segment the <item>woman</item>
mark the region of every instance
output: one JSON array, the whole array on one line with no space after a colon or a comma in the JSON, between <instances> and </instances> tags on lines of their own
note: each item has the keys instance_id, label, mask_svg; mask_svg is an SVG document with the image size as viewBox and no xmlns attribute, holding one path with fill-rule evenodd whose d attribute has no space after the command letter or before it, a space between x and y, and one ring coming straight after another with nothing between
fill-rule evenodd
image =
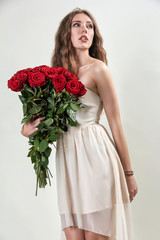
<instances>
[{"instance_id":1,"label":"woman","mask_svg":"<svg viewBox=\"0 0 160 240\"><path fill-rule=\"evenodd\" d=\"M87 90L86 94L80 97L80 102L84 103L89 107L79 109L76 113L76 117L79 127L69 127L68 132L63 134L57 141L56 160L57 188L58 194L59 213L61 217L62 229L65 233L67 240L129 240L133 239L132 223L130 204L137 192L137 185L133 173L126 141L122 127L120 117L119 107L115 88L107 63L106 54L102 44L102 39L95 21L91 14L87 11L78 8L69 13L61 22L55 38L55 48L52 60L52 66L59 66L63 67L77 75L79 79L85 86ZM23 125L21 133L25 136L28 137L38 130L37 125L45 118L38 118ZM114 140L112 140L104 126L99 123L100 115L104 108Z\"/></svg>"}]
</instances>

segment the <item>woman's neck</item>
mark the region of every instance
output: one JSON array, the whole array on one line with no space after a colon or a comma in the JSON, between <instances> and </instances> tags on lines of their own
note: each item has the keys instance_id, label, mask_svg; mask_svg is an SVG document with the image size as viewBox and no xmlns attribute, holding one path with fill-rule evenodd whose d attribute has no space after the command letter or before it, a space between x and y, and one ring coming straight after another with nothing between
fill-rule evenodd
<instances>
[{"instance_id":1,"label":"woman's neck","mask_svg":"<svg viewBox=\"0 0 160 240\"><path fill-rule=\"evenodd\" d=\"M92 59L89 55L88 51L89 50L85 51L80 50L82 51L77 51L77 60L76 60L78 68L79 69L83 68L85 66L90 63L91 59Z\"/></svg>"}]
</instances>

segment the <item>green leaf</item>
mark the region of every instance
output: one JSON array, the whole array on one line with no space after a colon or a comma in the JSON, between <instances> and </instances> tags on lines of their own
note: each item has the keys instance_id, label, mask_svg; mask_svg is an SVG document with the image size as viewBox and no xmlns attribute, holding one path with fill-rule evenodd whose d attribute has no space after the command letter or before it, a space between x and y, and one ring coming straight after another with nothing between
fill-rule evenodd
<instances>
[{"instance_id":1,"label":"green leaf","mask_svg":"<svg viewBox=\"0 0 160 240\"><path fill-rule=\"evenodd\" d=\"M27 112L27 103L24 103L23 106L23 115L25 116Z\"/></svg>"},{"instance_id":2,"label":"green leaf","mask_svg":"<svg viewBox=\"0 0 160 240\"><path fill-rule=\"evenodd\" d=\"M43 123L45 122L40 122L38 126L39 133L41 131L45 124Z\"/></svg>"},{"instance_id":3,"label":"green leaf","mask_svg":"<svg viewBox=\"0 0 160 240\"><path fill-rule=\"evenodd\" d=\"M52 149L49 147L48 147L45 152L46 157L48 158L50 156Z\"/></svg>"},{"instance_id":4,"label":"green leaf","mask_svg":"<svg viewBox=\"0 0 160 240\"><path fill-rule=\"evenodd\" d=\"M54 105L54 97L52 98L53 97L48 97L47 99L48 103L51 103L49 104Z\"/></svg>"},{"instance_id":5,"label":"green leaf","mask_svg":"<svg viewBox=\"0 0 160 240\"><path fill-rule=\"evenodd\" d=\"M68 108L70 109L67 109L67 113L72 120L75 121L76 117L76 111L75 113L72 109Z\"/></svg>"},{"instance_id":6,"label":"green leaf","mask_svg":"<svg viewBox=\"0 0 160 240\"><path fill-rule=\"evenodd\" d=\"M31 147L29 152L28 153L27 157L31 157L34 152L34 151L33 147Z\"/></svg>"},{"instance_id":7,"label":"green leaf","mask_svg":"<svg viewBox=\"0 0 160 240\"><path fill-rule=\"evenodd\" d=\"M25 99L22 95L18 95L18 96L20 100L23 104L26 103L26 97Z\"/></svg>"},{"instance_id":8,"label":"green leaf","mask_svg":"<svg viewBox=\"0 0 160 240\"><path fill-rule=\"evenodd\" d=\"M47 102L43 99L40 104L42 105L40 106L46 106L47 104Z\"/></svg>"},{"instance_id":9,"label":"green leaf","mask_svg":"<svg viewBox=\"0 0 160 240\"><path fill-rule=\"evenodd\" d=\"M38 94L37 93L37 88L35 87L31 88L34 90L34 95Z\"/></svg>"},{"instance_id":10,"label":"green leaf","mask_svg":"<svg viewBox=\"0 0 160 240\"><path fill-rule=\"evenodd\" d=\"M55 128L51 130L50 135L54 134L57 130L56 128Z\"/></svg>"},{"instance_id":11,"label":"green leaf","mask_svg":"<svg viewBox=\"0 0 160 240\"><path fill-rule=\"evenodd\" d=\"M53 134L49 136L48 139L48 140L53 141L55 141L60 138L60 136L55 134Z\"/></svg>"},{"instance_id":12,"label":"green leaf","mask_svg":"<svg viewBox=\"0 0 160 240\"><path fill-rule=\"evenodd\" d=\"M34 90L30 87L28 87L25 83L24 88L24 90L29 92L30 93L34 94Z\"/></svg>"},{"instance_id":13,"label":"green leaf","mask_svg":"<svg viewBox=\"0 0 160 240\"><path fill-rule=\"evenodd\" d=\"M45 162L46 161L46 157L44 156L42 156L42 162Z\"/></svg>"},{"instance_id":14,"label":"green leaf","mask_svg":"<svg viewBox=\"0 0 160 240\"><path fill-rule=\"evenodd\" d=\"M44 121L43 122L46 126L50 126L53 122L53 119L51 118L49 118Z\"/></svg>"},{"instance_id":15,"label":"green leaf","mask_svg":"<svg viewBox=\"0 0 160 240\"><path fill-rule=\"evenodd\" d=\"M63 113L65 110L63 107L64 106L60 107L57 111L57 114Z\"/></svg>"},{"instance_id":16,"label":"green leaf","mask_svg":"<svg viewBox=\"0 0 160 240\"><path fill-rule=\"evenodd\" d=\"M38 150L39 144L39 139L37 135L34 140L34 144L37 151Z\"/></svg>"},{"instance_id":17,"label":"green leaf","mask_svg":"<svg viewBox=\"0 0 160 240\"><path fill-rule=\"evenodd\" d=\"M48 158L46 158L44 163L43 161L42 163L45 169L46 167L47 169L48 162L49 164Z\"/></svg>"},{"instance_id":18,"label":"green leaf","mask_svg":"<svg viewBox=\"0 0 160 240\"><path fill-rule=\"evenodd\" d=\"M28 122L32 117L32 114L29 114L28 116L22 119L21 124Z\"/></svg>"},{"instance_id":19,"label":"green leaf","mask_svg":"<svg viewBox=\"0 0 160 240\"><path fill-rule=\"evenodd\" d=\"M43 178L39 177L39 188L43 187L42 186L42 179Z\"/></svg>"},{"instance_id":20,"label":"green leaf","mask_svg":"<svg viewBox=\"0 0 160 240\"><path fill-rule=\"evenodd\" d=\"M62 133L66 132L67 130L67 126L65 125L60 125L62 126L58 128L59 132Z\"/></svg>"},{"instance_id":21,"label":"green leaf","mask_svg":"<svg viewBox=\"0 0 160 240\"><path fill-rule=\"evenodd\" d=\"M36 96L36 98L39 98L41 96L41 92L39 91Z\"/></svg>"},{"instance_id":22,"label":"green leaf","mask_svg":"<svg viewBox=\"0 0 160 240\"><path fill-rule=\"evenodd\" d=\"M57 103L61 101L61 98L59 97L56 102L57 102Z\"/></svg>"},{"instance_id":23,"label":"green leaf","mask_svg":"<svg viewBox=\"0 0 160 240\"><path fill-rule=\"evenodd\" d=\"M35 163L36 161L36 156L35 155L31 155L31 159L32 163Z\"/></svg>"},{"instance_id":24,"label":"green leaf","mask_svg":"<svg viewBox=\"0 0 160 240\"><path fill-rule=\"evenodd\" d=\"M79 105L78 105L71 103L70 102L70 107L71 107L73 111L77 111L79 109Z\"/></svg>"},{"instance_id":25,"label":"green leaf","mask_svg":"<svg viewBox=\"0 0 160 240\"><path fill-rule=\"evenodd\" d=\"M82 103L81 103L78 105L82 108L88 107L88 106Z\"/></svg>"},{"instance_id":26,"label":"green leaf","mask_svg":"<svg viewBox=\"0 0 160 240\"><path fill-rule=\"evenodd\" d=\"M42 107L40 106L34 106L28 111L32 114L35 114L41 111Z\"/></svg>"},{"instance_id":27,"label":"green leaf","mask_svg":"<svg viewBox=\"0 0 160 240\"><path fill-rule=\"evenodd\" d=\"M46 118L49 117L47 118L52 118L53 114L53 107L52 109L47 111L47 115ZM48 108L49 109L50 109L49 105Z\"/></svg>"},{"instance_id":28,"label":"green leaf","mask_svg":"<svg viewBox=\"0 0 160 240\"><path fill-rule=\"evenodd\" d=\"M55 105L54 104L50 104L50 102L47 107L48 109L52 109L52 113L53 113L55 109Z\"/></svg>"},{"instance_id":29,"label":"green leaf","mask_svg":"<svg viewBox=\"0 0 160 240\"><path fill-rule=\"evenodd\" d=\"M77 126L77 122L73 121L72 119L68 118L68 124L71 126Z\"/></svg>"},{"instance_id":30,"label":"green leaf","mask_svg":"<svg viewBox=\"0 0 160 240\"><path fill-rule=\"evenodd\" d=\"M66 117L64 116L60 119L61 121L61 123L65 125L66 123Z\"/></svg>"},{"instance_id":31,"label":"green leaf","mask_svg":"<svg viewBox=\"0 0 160 240\"><path fill-rule=\"evenodd\" d=\"M48 131L48 128L44 128L41 130L41 134L42 133L46 131Z\"/></svg>"},{"instance_id":32,"label":"green leaf","mask_svg":"<svg viewBox=\"0 0 160 240\"><path fill-rule=\"evenodd\" d=\"M34 167L34 169L37 169L38 167L38 162L35 162Z\"/></svg>"},{"instance_id":33,"label":"green leaf","mask_svg":"<svg viewBox=\"0 0 160 240\"><path fill-rule=\"evenodd\" d=\"M24 98L28 98L32 96L32 94L31 93L24 90L22 90L21 93Z\"/></svg>"},{"instance_id":34,"label":"green leaf","mask_svg":"<svg viewBox=\"0 0 160 240\"><path fill-rule=\"evenodd\" d=\"M31 109L33 105L36 106L37 106L37 104L34 100L34 97L33 97L29 99L28 100L29 105L30 103L30 107Z\"/></svg>"},{"instance_id":35,"label":"green leaf","mask_svg":"<svg viewBox=\"0 0 160 240\"><path fill-rule=\"evenodd\" d=\"M41 141L39 145L40 153L44 152L47 148L48 147L48 143L46 139L45 139Z\"/></svg>"},{"instance_id":36,"label":"green leaf","mask_svg":"<svg viewBox=\"0 0 160 240\"><path fill-rule=\"evenodd\" d=\"M63 105L63 109L66 109L67 108L69 104L67 103Z\"/></svg>"},{"instance_id":37,"label":"green leaf","mask_svg":"<svg viewBox=\"0 0 160 240\"><path fill-rule=\"evenodd\" d=\"M68 119L66 117L66 124L68 124Z\"/></svg>"},{"instance_id":38,"label":"green leaf","mask_svg":"<svg viewBox=\"0 0 160 240\"><path fill-rule=\"evenodd\" d=\"M37 166L39 167L35 169L36 174L39 175L40 173L40 166Z\"/></svg>"},{"instance_id":39,"label":"green leaf","mask_svg":"<svg viewBox=\"0 0 160 240\"><path fill-rule=\"evenodd\" d=\"M55 130L55 126L51 125L52 126L48 126L47 129L51 131L51 130ZM51 134L51 133L50 132L50 134Z\"/></svg>"},{"instance_id":40,"label":"green leaf","mask_svg":"<svg viewBox=\"0 0 160 240\"><path fill-rule=\"evenodd\" d=\"M69 93L66 91L64 91L65 95L68 96L69 96Z\"/></svg>"}]
</instances>

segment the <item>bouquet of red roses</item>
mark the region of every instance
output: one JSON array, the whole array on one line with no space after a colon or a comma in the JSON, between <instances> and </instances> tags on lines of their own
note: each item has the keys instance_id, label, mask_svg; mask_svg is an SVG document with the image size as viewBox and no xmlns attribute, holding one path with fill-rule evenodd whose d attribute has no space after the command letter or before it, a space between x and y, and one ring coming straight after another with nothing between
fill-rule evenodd
<instances>
[{"instance_id":1,"label":"bouquet of red roses","mask_svg":"<svg viewBox=\"0 0 160 240\"><path fill-rule=\"evenodd\" d=\"M53 177L48 166L51 149L48 144L54 144L55 141L60 138L60 134L62 134L68 130L68 126L77 126L76 115L76 111L81 107L87 107L87 105L78 102L80 96L84 95L86 92L85 86L80 82L75 74L68 72L64 67L49 67L44 65L31 68L24 69L15 73L8 82L8 88L16 92L21 92L20 99L23 105L23 114L24 116L21 123L25 123L37 115L46 118L38 126L38 131L29 137L29 145L31 145L29 150L28 157L31 157L31 161L34 166L35 172L37 176L36 191L36 195L37 197L38 183L40 188L47 186L47 177L51 186L50 176Z\"/></svg>"}]
</instances>

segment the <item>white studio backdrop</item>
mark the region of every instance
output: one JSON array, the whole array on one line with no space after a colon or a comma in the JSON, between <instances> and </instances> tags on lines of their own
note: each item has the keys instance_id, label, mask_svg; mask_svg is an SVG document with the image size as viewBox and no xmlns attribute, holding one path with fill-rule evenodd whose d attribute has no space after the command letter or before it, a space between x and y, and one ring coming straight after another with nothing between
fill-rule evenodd
<instances>
[{"instance_id":1,"label":"white studio backdrop","mask_svg":"<svg viewBox=\"0 0 160 240\"><path fill-rule=\"evenodd\" d=\"M159 156L160 134L160 112L159 108L160 96L160 30L159 26L160 20L160 0L136 0L131 1L105 0L98 1L84 0L79 1L29 0L0 0L0 117L0 132L1 136L0 141L0 219L0 240L29 240L55 239L59 240L65 237L61 231L60 218L58 211L56 184L55 157L55 151L54 146L50 160L50 168L53 176L51 185L37 191L39 196L35 197L36 181L35 173L30 160L27 156L28 148L28 139L23 137L20 133L21 128L22 108L18 95L7 88L7 81L17 70L42 65L49 65L54 47L54 37L62 18L69 12L77 7L89 10L95 17L104 41L104 48L106 48L109 65L116 88L119 102L122 123L129 149L131 161L138 187L138 193L132 202L133 218L136 240L144 240L156 239L159 234L159 217L160 211L159 204L160 200L159 185L159 173L160 165ZM111 134L105 114L103 114L101 121Z\"/></svg>"}]
</instances>

